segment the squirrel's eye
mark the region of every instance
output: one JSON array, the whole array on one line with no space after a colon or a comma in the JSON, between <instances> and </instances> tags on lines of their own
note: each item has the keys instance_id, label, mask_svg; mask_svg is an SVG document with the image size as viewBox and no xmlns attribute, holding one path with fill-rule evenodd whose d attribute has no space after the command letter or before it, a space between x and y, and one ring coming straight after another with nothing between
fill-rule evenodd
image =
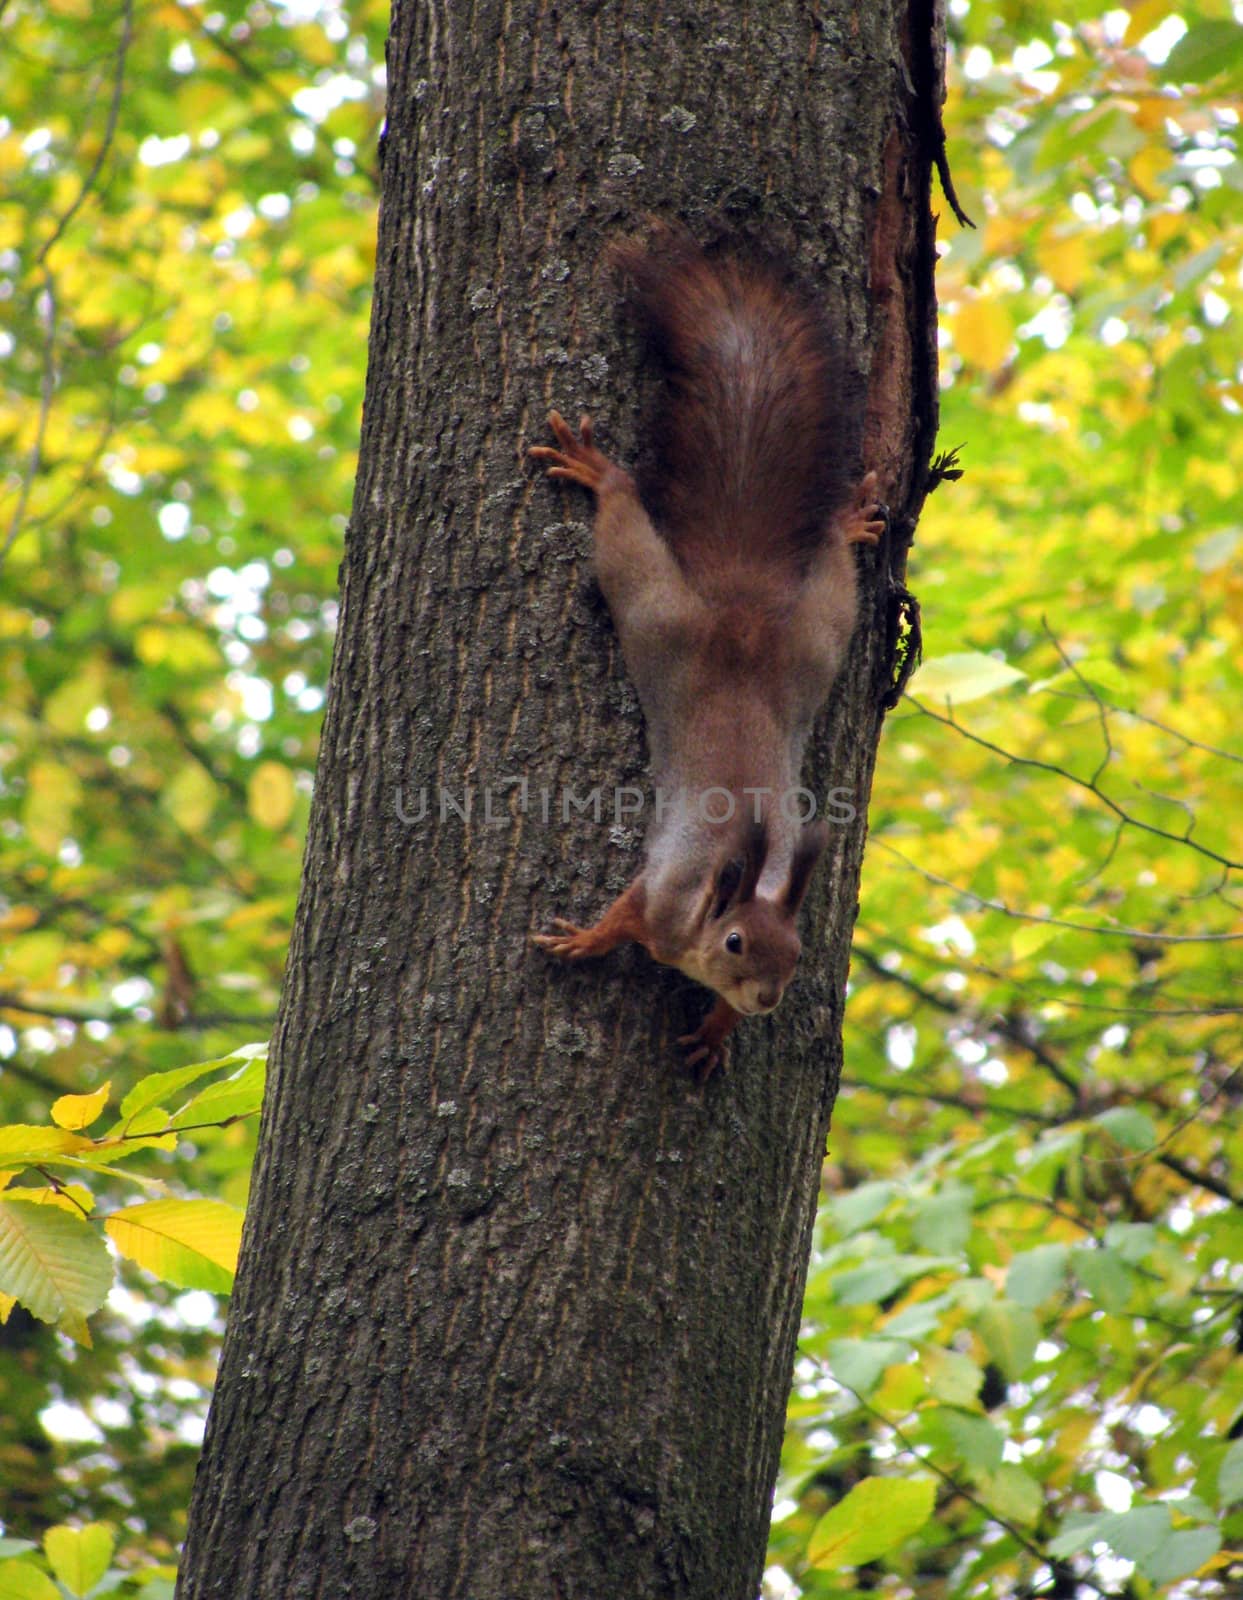
<instances>
[{"instance_id":1,"label":"squirrel's eye","mask_svg":"<svg viewBox=\"0 0 1243 1600\"><path fill-rule=\"evenodd\" d=\"M732 954L740 954L743 949L743 942L742 935L737 931L732 931L728 935L725 941L725 947Z\"/></svg>"}]
</instances>

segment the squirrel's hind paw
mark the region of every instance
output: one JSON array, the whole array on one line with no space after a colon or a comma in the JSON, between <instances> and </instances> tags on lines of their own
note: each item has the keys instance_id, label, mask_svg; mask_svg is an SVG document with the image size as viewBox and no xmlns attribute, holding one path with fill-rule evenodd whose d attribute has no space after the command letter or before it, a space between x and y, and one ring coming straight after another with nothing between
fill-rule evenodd
<instances>
[{"instance_id":1,"label":"squirrel's hind paw","mask_svg":"<svg viewBox=\"0 0 1243 1600\"><path fill-rule=\"evenodd\" d=\"M546 465L548 476L577 482L596 492L612 467L612 463L594 446L591 419L586 415L580 416L578 437L557 411L553 410L548 419L559 448L537 445L529 448L528 454Z\"/></svg>"},{"instance_id":2,"label":"squirrel's hind paw","mask_svg":"<svg viewBox=\"0 0 1243 1600\"><path fill-rule=\"evenodd\" d=\"M857 486L854 502L842 515L841 526L845 543L876 545L888 529L889 515L887 506L876 498L877 476L876 471L869 471Z\"/></svg>"}]
</instances>

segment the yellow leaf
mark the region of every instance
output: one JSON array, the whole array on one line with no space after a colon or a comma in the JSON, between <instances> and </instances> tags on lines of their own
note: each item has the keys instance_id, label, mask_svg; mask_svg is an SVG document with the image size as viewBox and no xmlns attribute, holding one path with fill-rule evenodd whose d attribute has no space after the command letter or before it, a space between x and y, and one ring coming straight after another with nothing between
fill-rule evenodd
<instances>
[{"instance_id":1,"label":"yellow leaf","mask_svg":"<svg viewBox=\"0 0 1243 1600\"><path fill-rule=\"evenodd\" d=\"M1174 0L1133 0L1129 8L1131 15L1123 40L1124 45L1133 46L1156 28L1175 8Z\"/></svg>"},{"instance_id":2,"label":"yellow leaf","mask_svg":"<svg viewBox=\"0 0 1243 1600\"><path fill-rule=\"evenodd\" d=\"M1037 259L1041 268L1063 292L1072 293L1081 286L1090 273L1091 262L1086 240L1081 233L1059 236L1045 236L1037 248Z\"/></svg>"},{"instance_id":3,"label":"yellow leaf","mask_svg":"<svg viewBox=\"0 0 1243 1600\"><path fill-rule=\"evenodd\" d=\"M72 1216L55 1207L28 1203L11 1190L12 1198L0 1199L0 1291L15 1295L33 1315L46 1322L71 1324L65 1329L80 1342L83 1318L101 1306L113 1281L113 1265L99 1234L79 1216Z\"/></svg>"},{"instance_id":4,"label":"yellow leaf","mask_svg":"<svg viewBox=\"0 0 1243 1600\"><path fill-rule=\"evenodd\" d=\"M50 1187L24 1188L14 1191L24 1201L31 1204L52 1205L79 1217L94 1209L95 1197L84 1184L66 1184L58 1188ZM13 1174L6 1174L6 1182Z\"/></svg>"},{"instance_id":5,"label":"yellow leaf","mask_svg":"<svg viewBox=\"0 0 1243 1600\"><path fill-rule=\"evenodd\" d=\"M1147 218L1144 226L1149 242L1155 249L1159 249L1172 239L1181 237L1186 229L1185 215L1179 213L1166 211L1156 213Z\"/></svg>"},{"instance_id":6,"label":"yellow leaf","mask_svg":"<svg viewBox=\"0 0 1243 1600\"><path fill-rule=\"evenodd\" d=\"M187 762L174 775L161 795L161 804L181 829L192 834L199 833L207 826L214 812L217 796L215 783L198 762Z\"/></svg>"},{"instance_id":7,"label":"yellow leaf","mask_svg":"<svg viewBox=\"0 0 1243 1600\"><path fill-rule=\"evenodd\" d=\"M73 1131L84 1129L94 1122L102 1112L109 1096L110 1079L97 1090L88 1094L69 1094L59 1097L51 1108L52 1119L59 1127Z\"/></svg>"},{"instance_id":8,"label":"yellow leaf","mask_svg":"<svg viewBox=\"0 0 1243 1600\"><path fill-rule=\"evenodd\" d=\"M1011 951L1016 961L1021 961L1031 956L1057 936L1061 930L1046 923L1024 923L1017 928L1011 938Z\"/></svg>"},{"instance_id":9,"label":"yellow leaf","mask_svg":"<svg viewBox=\"0 0 1243 1600\"><path fill-rule=\"evenodd\" d=\"M120 1252L165 1281L182 1288L202 1288L221 1293L231 1287L240 1241L243 1212L222 1202L206 1200L156 1200L116 1211L105 1220L106 1231Z\"/></svg>"},{"instance_id":10,"label":"yellow leaf","mask_svg":"<svg viewBox=\"0 0 1243 1600\"><path fill-rule=\"evenodd\" d=\"M91 943L92 963L95 967L112 965L129 950L134 941L134 937L129 930L122 928L108 928L101 931Z\"/></svg>"},{"instance_id":11,"label":"yellow leaf","mask_svg":"<svg viewBox=\"0 0 1243 1600\"><path fill-rule=\"evenodd\" d=\"M67 1130L34 1125L9 1125L0 1128L0 1170L16 1171L61 1155L74 1153L89 1147L90 1141Z\"/></svg>"},{"instance_id":12,"label":"yellow leaf","mask_svg":"<svg viewBox=\"0 0 1243 1600\"><path fill-rule=\"evenodd\" d=\"M1129 164L1128 171L1137 188L1149 199L1159 199L1165 191L1165 185L1158 181L1159 177L1170 170L1171 164L1170 154L1163 145L1153 143L1141 150Z\"/></svg>"},{"instance_id":13,"label":"yellow leaf","mask_svg":"<svg viewBox=\"0 0 1243 1600\"><path fill-rule=\"evenodd\" d=\"M55 1576L74 1596L83 1596L102 1579L112 1558L115 1540L110 1528L102 1523L91 1523L80 1529L62 1525L49 1528L44 1536L44 1549Z\"/></svg>"},{"instance_id":14,"label":"yellow leaf","mask_svg":"<svg viewBox=\"0 0 1243 1600\"><path fill-rule=\"evenodd\" d=\"M808 1543L808 1561L822 1571L862 1565L898 1546L919 1529L931 1516L935 1500L935 1484L931 1478L864 1478L816 1524Z\"/></svg>"},{"instance_id":15,"label":"yellow leaf","mask_svg":"<svg viewBox=\"0 0 1243 1600\"><path fill-rule=\"evenodd\" d=\"M136 582L120 587L113 593L108 602L109 616L118 624L126 626L155 617L169 602L169 588L166 582Z\"/></svg>"},{"instance_id":16,"label":"yellow leaf","mask_svg":"<svg viewBox=\"0 0 1243 1600\"><path fill-rule=\"evenodd\" d=\"M77 675L61 684L44 702L43 711L44 721L56 732L74 735L81 733L87 715L103 698L103 671L98 663L93 663Z\"/></svg>"},{"instance_id":17,"label":"yellow leaf","mask_svg":"<svg viewBox=\"0 0 1243 1600\"><path fill-rule=\"evenodd\" d=\"M22 820L32 840L38 848L50 854L58 851L65 837L71 830L75 813L81 798L81 785L75 773L66 767L52 761L36 761L30 770L22 814Z\"/></svg>"},{"instance_id":18,"label":"yellow leaf","mask_svg":"<svg viewBox=\"0 0 1243 1600\"><path fill-rule=\"evenodd\" d=\"M15 1296L0 1293L0 1327L6 1323L17 1301Z\"/></svg>"},{"instance_id":19,"label":"yellow leaf","mask_svg":"<svg viewBox=\"0 0 1243 1600\"><path fill-rule=\"evenodd\" d=\"M205 633L192 626L149 624L138 629L135 635L135 649L141 661L147 665L167 665L179 671L191 673L220 668L220 657L215 646Z\"/></svg>"},{"instance_id":20,"label":"yellow leaf","mask_svg":"<svg viewBox=\"0 0 1243 1600\"><path fill-rule=\"evenodd\" d=\"M1012 318L1007 308L994 299L977 298L965 301L957 312L947 319L955 347L965 361L986 370L992 370L1001 366L1010 352L1013 335Z\"/></svg>"},{"instance_id":21,"label":"yellow leaf","mask_svg":"<svg viewBox=\"0 0 1243 1600\"><path fill-rule=\"evenodd\" d=\"M23 932L36 925L39 920L39 912L35 907L27 905L13 906L4 915L0 915L0 935L10 936Z\"/></svg>"},{"instance_id":22,"label":"yellow leaf","mask_svg":"<svg viewBox=\"0 0 1243 1600\"><path fill-rule=\"evenodd\" d=\"M289 768L280 762L265 761L260 763L251 776L248 788L248 806L252 818L261 825L273 829L281 828L288 822L293 810L296 797L293 776Z\"/></svg>"},{"instance_id":23,"label":"yellow leaf","mask_svg":"<svg viewBox=\"0 0 1243 1600\"><path fill-rule=\"evenodd\" d=\"M0 1560L0 1595L5 1600L61 1600L61 1593L49 1577L28 1561L18 1558Z\"/></svg>"}]
</instances>

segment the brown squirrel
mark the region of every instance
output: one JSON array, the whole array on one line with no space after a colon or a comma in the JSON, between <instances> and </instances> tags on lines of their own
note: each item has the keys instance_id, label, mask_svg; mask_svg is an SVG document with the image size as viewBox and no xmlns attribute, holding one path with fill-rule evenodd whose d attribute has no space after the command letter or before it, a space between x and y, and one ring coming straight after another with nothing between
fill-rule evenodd
<instances>
[{"instance_id":1,"label":"brown squirrel","mask_svg":"<svg viewBox=\"0 0 1243 1600\"><path fill-rule=\"evenodd\" d=\"M709 256L689 235L661 228L654 240L613 249L670 380L656 423L659 460L651 520L632 477L596 449L588 416L575 433L555 410L548 418L558 446L531 448L552 477L578 482L595 493L594 564L644 710L658 803L642 870L593 927L558 920L534 942L565 960L601 956L628 939L713 990L719 998L699 1028L679 1040L702 1081L722 1062L724 1041L742 1016L772 1012L793 975L801 949L795 920L828 831L791 813L807 737L842 664L857 616L853 543L876 543L885 526L872 472L852 487L848 476L860 418L821 316L776 266L730 254Z\"/></svg>"}]
</instances>

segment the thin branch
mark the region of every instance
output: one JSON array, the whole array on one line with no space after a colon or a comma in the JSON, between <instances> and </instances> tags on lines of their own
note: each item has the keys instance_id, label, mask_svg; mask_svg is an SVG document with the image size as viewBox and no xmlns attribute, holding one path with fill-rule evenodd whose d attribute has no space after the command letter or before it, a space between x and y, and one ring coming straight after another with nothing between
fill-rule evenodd
<instances>
[{"instance_id":1,"label":"thin branch","mask_svg":"<svg viewBox=\"0 0 1243 1600\"><path fill-rule=\"evenodd\" d=\"M1156 1161L1192 1185L1203 1189L1218 1196L1237 1208L1243 1209L1243 1195L1236 1194L1225 1181L1212 1175L1191 1167L1180 1158L1168 1153L1161 1153L1156 1156Z\"/></svg>"},{"instance_id":2,"label":"thin branch","mask_svg":"<svg viewBox=\"0 0 1243 1600\"><path fill-rule=\"evenodd\" d=\"M40 410L35 435L12 518L0 551L0 570L21 530L29 497L42 462L42 454L56 378L55 362L56 303L54 282L47 263L49 255L93 189L112 147L120 112L126 62L133 31L133 0L125 0L122 18L122 31L115 58L115 73L107 121L100 147L76 197L61 215L35 257L34 267L42 272L45 328L42 362Z\"/></svg>"},{"instance_id":3,"label":"thin branch","mask_svg":"<svg viewBox=\"0 0 1243 1600\"><path fill-rule=\"evenodd\" d=\"M120 112L126 62L133 32L133 0L124 0L121 37L116 53L116 63L112 95L103 138L100 147L76 197L58 220L52 232L40 249L36 258L36 265L43 266L51 250L59 241L70 223L92 191L112 147Z\"/></svg>"},{"instance_id":4,"label":"thin branch","mask_svg":"<svg viewBox=\"0 0 1243 1600\"><path fill-rule=\"evenodd\" d=\"M1174 1007L1145 1007L1134 1005L1116 1005L1072 998L1060 993L1050 993L1035 989L1010 973L965 956L945 957L930 949L918 949L903 943L887 930L878 930L863 922L857 922L856 928L915 960L954 973L969 972L998 983L1013 986L1033 1004L1056 1005L1069 1009L1133 1018L1158 1019L1169 1017L1225 1017L1243 1014L1243 1005L1220 1005L1208 1003Z\"/></svg>"},{"instance_id":5,"label":"thin branch","mask_svg":"<svg viewBox=\"0 0 1243 1600\"><path fill-rule=\"evenodd\" d=\"M90 1209L84 1205L70 1191L70 1187L63 1182L59 1177L44 1167L37 1166L33 1168L57 1194L69 1199L72 1204L76 1206L84 1218L90 1218L91 1214Z\"/></svg>"},{"instance_id":6,"label":"thin branch","mask_svg":"<svg viewBox=\"0 0 1243 1600\"><path fill-rule=\"evenodd\" d=\"M1081 923L1057 917L1019 910L999 901L990 899L921 867L891 845L873 836L870 843L886 851L928 882L948 889L973 902L982 909L994 911L1017 920L1063 928L1094 935L1169 944L1224 943L1243 941L1243 931L1217 934L1206 933L1181 935L1121 926Z\"/></svg>"},{"instance_id":7,"label":"thin branch","mask_svg":"<svg viewBox=\"0 0 1243 1600\"><path fill-rule=\"evenodd\" d=\"M0 547L0 571L7 557L21 530L31 491L42 462L42 455L56 382L55 345L56 329L56 303L54 282L49 270L44 266L42 298L43 304L44 334L41 362L40 404L34 437L12 517L3 543Z\"/></svg>"},{"instance_id":8,"label":"thin branch","mask_svg":"<svg viewBox=\"0 0 1243 1600\"><path fill-rule=\"evenodd\" d=\"M73 1023L100 1022L111 1026L131 1024L145 1019L137 1018L132 1008L99 1008L68 1003L54 1004L50 998L36 999L11 991L0 991L0 1011L11 1011ZM194 1032L229 1026L271 1028L275 1020L271 1014L260 1014L209 1012L196 1014L178 1022L176 1029L165 1029L161 1031ZM20 1071L10 1062L0 1062L0 1070ZM63 1092L59 1087L53 1086L57 1094Z\"/></svg>"},{"instance_id":9,"label":"thin branch","mask_svg":"<svg viewBox=\"0 0 1243 1600\"><path fill-rule=\"evenodd\" d=\"M1190 737L1177 728L1132 708L1115 705L1094 694L1076 694L1067 690L1050 689L1041 691L1055 697L1080 702L1095 699L1109 714L1133 720L1151 727L1177 740L1186 746L1233 763L1243 765L1243 756L1222 749Z\"/></svg>"},{"instance_id":10,"label":"thin branch","mask_svg":"<svg viewBox=\"0 0 1243 1600\"><path fill-rule=\"evenodd\" d=\"M855 943L852 951L876 975L899 985L928 1005L960 1020L998 1034L1027 1052L1035 1059L1078 1101L1083 1093L1080 1082L1041 1041L1033 1037L1018 1023L999 1017L991 1024L975 1016L959 1003L926 988L916 980L900 972L889 969L874 952Z\"/></svg>"},{"instance_id":11,"label":"thin branch","mask_svg":"<svg viewBox=\"0 0 1243 1600\"><path fill-rule=\"evenodd\" d=\"M1056 764L1016 754L973 732L950 716L942 716L909 694L905 697L923 714L958 733L969 741L1016 766L1029 768L1056 776L1091 795L1129 826L1170 843L1185 845L1208 859L1231 870L1243 869L1243 862L1222 855L1192 838L1189 833L1178 834L1135 817L1099 787L1097 780L1108 759L1108 755L1102 760L1091 779L1086 779Z\"/></svg>"},{"instance_id":12,"label":"thin branch","mask_svg":"<svg viewBox=\"0 0 1243 1600\"><path fill-rule=\"evenodd\" d=\"M1046 1114L1000 1102L990 1097L976 1101L965 1096L912 1087L889 1079L881 1081L864 1076L853 1067L843 1078L843 1091L856 1086L892 1099L907 1099L923 1103L939 1104L964 1112L970 1116L977 1117L984 1113L1006 1116L1048 1127L1061 1125L1063 1119Z\"/></svg>"},{"instance_id":13,"label":"thin branch","mask_svg":"<svg viewBox=\"0 0 1243 1600\"><path fill-rule=\"evenodd\" d=\"M6 1074L16 1077L54 1098L58 1098L67 1091L64 1087L36 1070L11 1059L0 1060L0 1081Z\"/></svg>"},{"instance_id":14,"label":"thin branch","mask_svg":"<svg viewBox=\"0 0 1243 1600\"><path fill-rule=\"evenodd\" d=\"M1049 1565L1051 1558L1018 1527L991 1507L972 1490L962 1484L917 1447L898 1423L876 1407L857 1390L834 1375L830 1366L822 1363L829 1375L837 1385L851 1394L862 1409L891 1431L909 1455L932 1472L957 1496L969 1502L986 1517L1006 1530L1017 1543L1042 1565ZM1106 1600L1106 1592L1090 1578L1080 1577L1078 1581Z\"/></svg>"}]
</instances>

